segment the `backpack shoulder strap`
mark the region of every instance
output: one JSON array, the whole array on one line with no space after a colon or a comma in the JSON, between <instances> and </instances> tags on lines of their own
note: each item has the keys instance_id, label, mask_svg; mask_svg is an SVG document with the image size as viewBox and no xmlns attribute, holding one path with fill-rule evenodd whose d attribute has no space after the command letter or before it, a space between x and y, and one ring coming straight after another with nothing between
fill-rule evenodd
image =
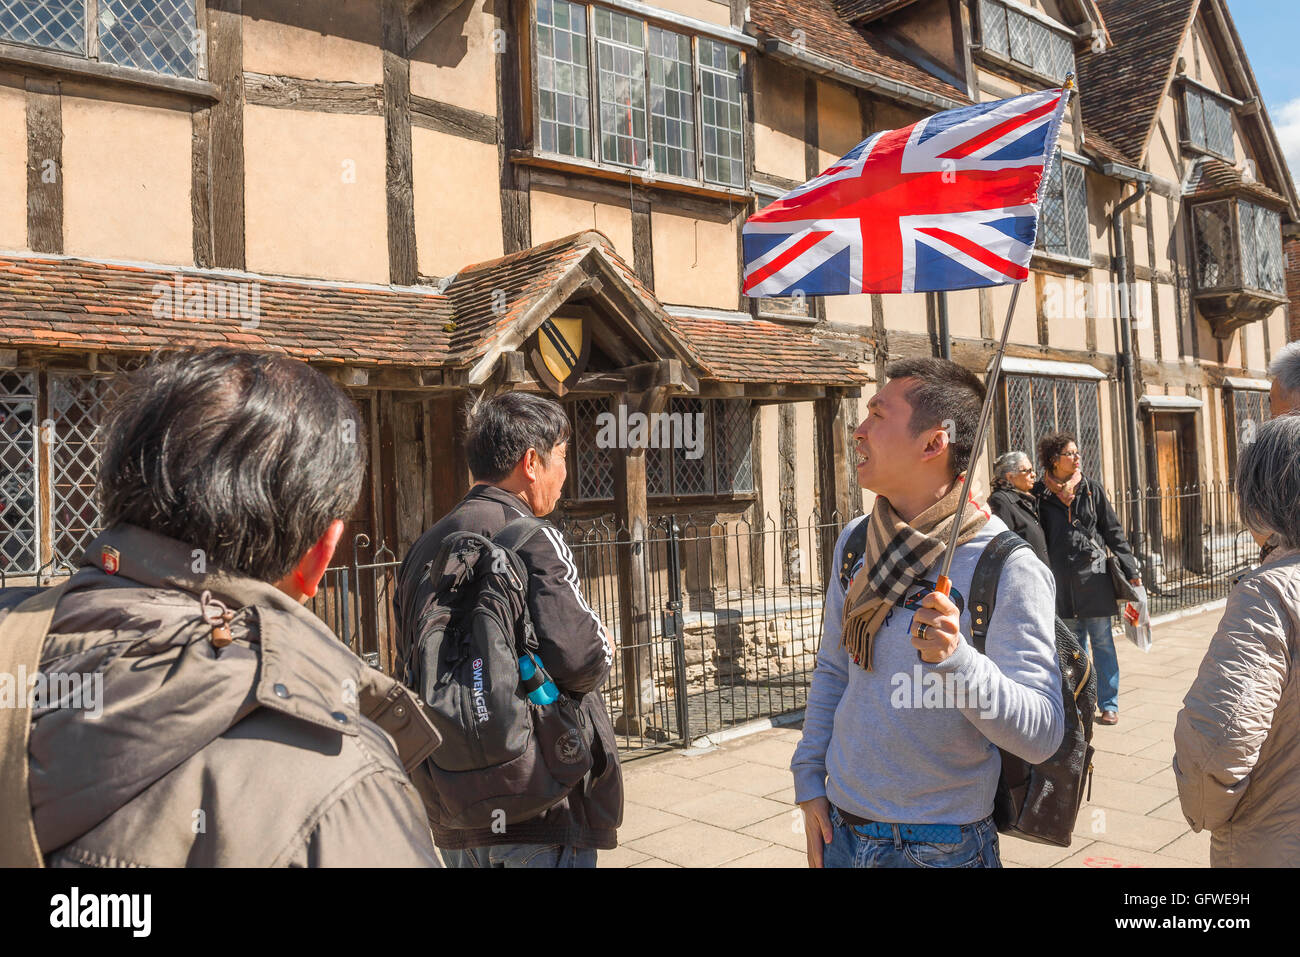
<instances>
[{"instance_id":1,"label":"backpack shoulder strap","mask_svg":"<svg viewBox=\"0 0 1300 957\"><path fill-rule=\"evenodd\" d=\"M492 537L492 541L495 545L515 551L521 547L542 527L549 523L535 516L522 515L507 524Z\"/></svg>"},{"instance_id":2,"label":"backpack shoulder strap","mask_svg":"<svg viewBox=\"0 0 1300 957\"><path fill-rule=\"evenodd\" d=\"M28 752L31 718L24 686L15 707L0 709L0 867L43 867L44 863L35 832L30 801ZM11 610L0 624L0 672L15 675L22 673L34 675L38 672L42 650L58 602L67 589L65 584L44 589Z\"/></svg>"},{"instance_id":3,"label":"backpack shoulder strap","mask_svg":"<svg viewBox=\"0 0 1300 957\"><path fill-rule=\"evenodd\" d=\"M851 573L857 561L864 553L866 545L870 515L861 520L846 540L842 557L840 572L840 580L843 590L847 592L851 581Z\"/></svg>"},{"instance_id":4,"label":"backpack shoulder strap","mask_svg":"<svg viewBox=\"0 0 1300 957\"><path fill-rule=\"evenodd\" d=\"M980 654L985 653L985 645L988 628L994 608L998 583L1007 558L1022 547L1029 548L1028 544L1014 531L1007 530L995 536L985 548L978 561L972 577L970 589L970 614L973 645Z\"/></svg>"}]
</instances>

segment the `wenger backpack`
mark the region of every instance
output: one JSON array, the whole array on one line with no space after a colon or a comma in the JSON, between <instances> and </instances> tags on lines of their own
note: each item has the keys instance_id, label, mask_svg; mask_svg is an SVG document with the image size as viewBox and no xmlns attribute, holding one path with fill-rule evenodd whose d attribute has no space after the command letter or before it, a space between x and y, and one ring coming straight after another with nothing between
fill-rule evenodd
<instances>
[{"instance_id":1,"label":"wenger backpack","mask_svg":"<svg viewBox=\"0 0 1300 957\"><path fill-rule=\"evenodd\" d=\"M537 705L527 695L550 679L535 655L538 643L528 607L528 570L517 552L545 522L527 515L511 522L490 539L468 531L449 534L424 572L433 589L415 620L414 640L403 651L403 681L418 693L443 740L425 763L439 806L429 809L437 824L447 829L500 828L534 818L563 799L592 767L592 731L577 705L563 692L551 704ZM536 668L528 683L521 680L519 658L531 657Z\"/></svg>"},{"instance_id":2,"label":"wenger backpack","mask_svg":"<svg viewBox=\"0 0 1300 957\"><path fill-rule=\"evenodd\" d=\"M1054 615L1056 649L1062 680L1061 692L1065 722L1063 741L1054 756L1036 766L1001 748L1001 771L995 800L994 820L998 830L1032 842L1069 847L1086 786L1091 787L1093 718L1097 702L1097 679L1089 655L1073 631ZM972 645L984 655L988 625L993 613L998 582L1006 559L1016 550L1030 546L1014 532L1007 529L993 538L983 552L972 575L970 602ZM847 592L853 567L865 549L868 521L861 521L845 543L840 572L841 584Z\"/></svg>"},{"instance_id":3,"label":"wenger backpack","mask_svg":"<svg viewBox=\"0 0 1300 957\"><path fill-rule=\"evenodd\" d=\"M1056 646L1062 681L1061 692L1066 729L1060 746L1052 756L1036 766L1000 748L1002 767L995 800L994 819L998 830L1033 842L1069 847L1086 785L1090 788L1094 749L1091 744L1097 697L1097 679L1088 653L1072 630L1054 615ZM972 577L970 603L972 642L977 651L985 654L985 641L995 602L998 580L1007 558L1018 549L1030 546L1014 532L1007 530L994 537L980 557Z\"/></svg>"}]
</instances>

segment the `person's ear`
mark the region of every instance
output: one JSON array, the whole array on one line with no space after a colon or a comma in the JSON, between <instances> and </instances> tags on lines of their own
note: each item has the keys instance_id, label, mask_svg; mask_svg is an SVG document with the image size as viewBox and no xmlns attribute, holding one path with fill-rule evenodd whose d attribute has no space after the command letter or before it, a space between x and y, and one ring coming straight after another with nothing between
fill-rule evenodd
<instances>
[{"instance_id":1,"label":"person's ear","mask_svg":"<svg viewBox=\"0 0 1300 957\"><path fill-rule=\"evenodd\" d=\"M951 445L949 435L946 429L940 428L932 430L922 453L922 459L927 460L943 454Z\"/></svg>"},{"instance_id":2,"label":"person's ear","mask_svg":"<svg viewBox=\"0 0 1300 957\"><path fill-rule=\"evenodd\" d=\"M322 535L302 557L293 571L277 584L278 588L297 601L315 597L320 582L328 568L345 529L344 521L335 518Z\"/></svg>"},{"instance_id":3,"label":"person's ear","mask_svg":"<svg viewBox=\"0 0 1300 957\"><path fill-rule=\"evenodd\" d=\"M530 482L535 482L538 477L538 470L540 466L540 457L536 449L530 447L526 452L523 459L524 469L524 474Z\"/></svg>"}]
</instances>

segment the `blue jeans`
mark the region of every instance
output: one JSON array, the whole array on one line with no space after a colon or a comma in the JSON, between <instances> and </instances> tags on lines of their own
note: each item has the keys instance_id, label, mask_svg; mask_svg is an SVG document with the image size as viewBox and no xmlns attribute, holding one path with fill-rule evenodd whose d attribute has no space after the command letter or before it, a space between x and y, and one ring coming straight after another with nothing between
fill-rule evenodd
<instances>
[{"instance_id":1,"label":"blue jeans","mask_svg":"<svg viewBox=\"0 0 1300 957\"><path fill-rule=\"evenodd\" d=\"M1098 707L1100 711L1118 711L1119 677L1119 667L1112 634L1112 618L1068 618L1063 620L1089 652L1098 675Z\"/></svg>"},{"instance_id":2,"label":"blue jeans","mask_svg":"<svg viewBox=\"0 0 1300 957\"><path fill-rule=\"evenodd\" d=\"M892 839L861 836L843 820L837 809L831 806L831 819L833 834L832 843L824 847L823 865L827 868L961 868L965 867L1000 868L998 834L991 818L960 827L961 839L959 843L940 844L903 841L897 828Z\"/></svg>"},{"instance_id":3,"label":"blue jeans","mask_svg":"<svg viewBox=\"0 0 1300 957\"><path fill-rule=\"evenodd\" d=\"M505 844L458 850L440 850L446 868L595 868L597 855L597 850L556 844Z\"/></svg>"}]
</instances>

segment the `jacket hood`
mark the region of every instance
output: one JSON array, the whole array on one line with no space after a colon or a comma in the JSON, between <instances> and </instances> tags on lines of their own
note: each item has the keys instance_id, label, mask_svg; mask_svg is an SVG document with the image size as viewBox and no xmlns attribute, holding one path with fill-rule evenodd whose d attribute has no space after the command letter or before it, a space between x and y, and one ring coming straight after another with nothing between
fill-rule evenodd
<instances>
[{"instance_id":1,"label":"jacket hood","mask_svg":"<svg viewBox=\"0 0 1300 957\"><path fill-rule=\"evenodd\" d=\"M342 735L355 735L363 703L390 692L393 682L358 659L319 619L269 584L220 571L194 574L191 546L132 526L118 525L93 541L57 608L40 664L47 688L80 688L80 698L67 696L34 707L30 741L30 792L39 843L48 852L82 835L260 707L270 708ZM211 643L212 626L204 620L203 592L210 592L207 609L219 609L213 599L235 614L228 627L234 641L218 649ZM0 605L7 610L32 593L14 589L0 597Z\"/></svg>"}]
</instances>

